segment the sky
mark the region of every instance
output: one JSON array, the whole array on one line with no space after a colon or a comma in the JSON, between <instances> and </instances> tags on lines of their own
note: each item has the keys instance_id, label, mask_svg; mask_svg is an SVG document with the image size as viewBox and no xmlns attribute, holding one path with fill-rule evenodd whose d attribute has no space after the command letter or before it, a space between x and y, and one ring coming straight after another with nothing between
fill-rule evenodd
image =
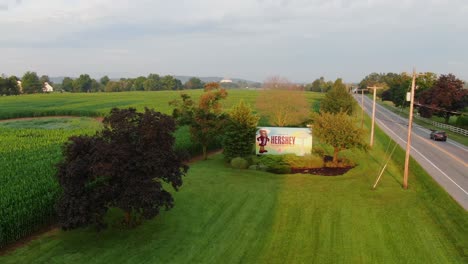
<instances>
[{"instance_id":1,"label":"sky","mask_svg":"<svg viewBox=\"0 0 468 264\"><path fill-rule=\"evenodd\" d=\"M214 76L262 81L269 77L279 75L295 82L311 82L322 75L327 79L343 78L347 82L358 82L371 72L411 72L414 66L419 73L429 71L441 74L451 73L468 81L468 0L223 0L132 0L0 0L0 73L20 76L27 71L36 71L39 75L60 76L77 76L85 72L96 78L106 75L113 77L134 77L151 73L166 75Z\"/></svg>"}]
</instances>

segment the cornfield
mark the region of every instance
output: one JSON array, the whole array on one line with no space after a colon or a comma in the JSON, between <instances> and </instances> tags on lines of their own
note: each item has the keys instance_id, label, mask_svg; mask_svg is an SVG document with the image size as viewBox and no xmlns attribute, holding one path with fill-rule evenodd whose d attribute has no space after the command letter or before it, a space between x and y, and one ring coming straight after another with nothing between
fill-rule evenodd
<instances>
[{"instance_id":1,"label":"cornfield","mask_svg":"<svg viewBox=\"0 0 468 264\"><path fill-rule=\"evenodd\" d=\"M51 224L55 220L54 204L59 192L59 185L55 177L56 170L55 165L61 158L61 146L70 136L93 132L93 130L82 129L78 130L71 130L55 129L51 130L39 129L16 129L0 127L0 248L43 227Z\"/></svg>"},{"instance_id":2,"label":"cornfield","mask_svg":"<svg viewBox=\"0 0 468 264\"><path fill-rule=\"evenodd\" d=\"M55 177L56 169L55 165L62 157L61 147L71 135L93 134L100 126L97 122L84 119L65 119L49 121L51 120L30 121L26 123L8 126L0 126L0 248L23 237L27 236L40 229L55 223L56 217L54 205L60 193L59 184ZM175 148L188 151L192 156L200 153L201 147L191 141L188 127L181 127L175 132L176 141ZM208 148L215 149L220 147L221 143L217 142Z\"/></svg>"}]
</instances>

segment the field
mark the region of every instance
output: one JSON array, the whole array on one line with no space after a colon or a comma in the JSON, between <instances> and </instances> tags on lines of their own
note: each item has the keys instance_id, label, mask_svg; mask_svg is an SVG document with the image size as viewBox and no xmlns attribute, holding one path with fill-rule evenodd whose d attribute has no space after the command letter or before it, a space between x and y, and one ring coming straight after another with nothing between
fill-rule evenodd
<instances>
[{"instance_id":1,"label":"field","mask_svg":"<svg viewBox=\"0 0 468 264\"><path fill-rule=\"evenodd\" d=\"M92 134L101 124L92 118L50 118L30 121L22 121L0 122L0 165L1 169L0 178L1 187L0 192L0 238L0 248L5 242L12 241L31 233L43 226L51 224L54 220L54 211L53 204L59 193L59 187L57 181L53 178L55 170L54 164L61 160L61 146L71 135Z\"/></svg>"},{"instance_id":2,"label":"field","mask_svg":"<svg viewBox=\"0 0 468 264\"><path fill-rule=\"evenodd\" d=\"M179 99L181 92L165 91L159 91L155 92L132 92L110 93L92 93L88 94L84 93L77 94L69 93L62 93L44 94L0 97L0 119L5 119L23 117L50 116L70 115L73 116L105 116L111 108L116 107L122 108L131 106L141 110L146 106L167 114L171 114L172 110L168 103L175 99ZM228 90L228 95L227 99L224 103L225 108L229 108L238 103L241 99L255 107L255 102L258 92L254 91L238 90ZM313 93L307 93L307 97L310 102L314 102L323 97L323 94ZM196 99L201 95L202 90L189 90L184 92Z\"/></svg>"},{"instance_id":3,"label":"field","mask_svg":"<svg viewBox=\"0 0 468 264\"><path fill-rule=\"evenodd\" d=\"M357 161L358 166L343 176L325 177L306 175L278 175L257 171L231 169L225 165L221 155L192 164L181 190L174 193L176 207L132 230L122 229L116 221L119 212L112 212L108 217L112 227L98 234L91 229L81 229L68 232L53 230L24 246L0 256L1 263L203 263L466 263L468 259L468 214L415 163L411 162L409 190L403 191L401 186L403 151L398 148L377 190L371 188L382 162L389 138L377 129L375 147L371 152L346 151L342 154ZM22 157L15 156L18 161L13 169L15 180L33 174L35 169L23 161L35 158L37 167L50 169L39 173L36 179L45 178L52 189L53 159L45 159L43 153L27 152ZM77 103L88 94L76 95L67 94L64 99L58 94L14 98L22 100L43 115L41 104L48 100L49 110L63 106L61 112L85 103ZM0 123L0 131L10 131L6 138L12 138L7 145L14 144L13 129L29 131L32 122L43 131L61 131L64 135L73 130L73 122L44 122L34 121ZM126 100L123 93L111 99L96 95L99 99L89 98L87 106L94 115ZM161 111L171 112L164 103L171 95L157 97L160 91L144 97ZM256 92L233 91L227 105L234 105L239 98L246 97L246 101L254 103ZM38 149L53 149L57 154L64 137L46 143ZM27 116L15 103L0 98L17 115ZM83 128L95 129L91 119L83 119ZM35 186L35 182L25 182L22 189ZM183 127L176 136L183 139L186 132ZM20 174L22 166L26 166L26 174ZM27 142L17 142L19 146L27 146ZM312 101L317 98L313 93L309 96ZM56 96L57 102L46 96ZM127 97L140 96L127 93ZM143 104L135 103L140 109ZM59 112L65 116L71 113Z\"/></svg>"}]
</instances>

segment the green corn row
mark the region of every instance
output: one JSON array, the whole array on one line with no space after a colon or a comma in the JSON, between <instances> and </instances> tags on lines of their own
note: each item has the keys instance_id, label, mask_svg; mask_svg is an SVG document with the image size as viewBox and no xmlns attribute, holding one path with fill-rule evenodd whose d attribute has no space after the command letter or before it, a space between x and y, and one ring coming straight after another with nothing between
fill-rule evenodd
<instances>
[{"instance_id":1,"label":"green corn row","mask_svg":"<svg viewBox=\"0 0 468 264\"><path fill-rule=\"evenodd\" d=\"M62 158L61 148L70 136L87 133L92 133L93 131L84 129L76 130L68 130L20 129L4 128L0 127L0 248L32 233L45 226L49 225L55 221L55 215L54 204L60 192L59 184L55 178L56 169L55 164Z\"/></svg>"}]
</instances>

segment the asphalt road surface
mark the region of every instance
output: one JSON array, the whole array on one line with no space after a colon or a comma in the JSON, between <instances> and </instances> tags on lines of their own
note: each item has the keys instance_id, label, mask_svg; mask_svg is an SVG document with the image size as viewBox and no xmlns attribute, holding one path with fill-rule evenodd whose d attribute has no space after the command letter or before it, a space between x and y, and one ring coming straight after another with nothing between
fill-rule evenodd
<instances>
[{"instance_id":1,"label":"asphalt road surface","mask_svg":"<svg viewBox=\"0 0 468 264\"><path fill-rule=\"evenodd\" d=\"M454 141L449 138L446 142L438 141L434 141L429 138L431 131L414 123L412 131L411 149L410 154L465 210L468 210L468 148ZM407 118L403 118L393 113L380 105L376 104L376 124L398 143L404 149L406 149L407 134L408 122ZM372 117L372 100L364 95L364 110ZM354 97L361 106L361 95L355 94Z\"/></svg>"}]
</instances>

